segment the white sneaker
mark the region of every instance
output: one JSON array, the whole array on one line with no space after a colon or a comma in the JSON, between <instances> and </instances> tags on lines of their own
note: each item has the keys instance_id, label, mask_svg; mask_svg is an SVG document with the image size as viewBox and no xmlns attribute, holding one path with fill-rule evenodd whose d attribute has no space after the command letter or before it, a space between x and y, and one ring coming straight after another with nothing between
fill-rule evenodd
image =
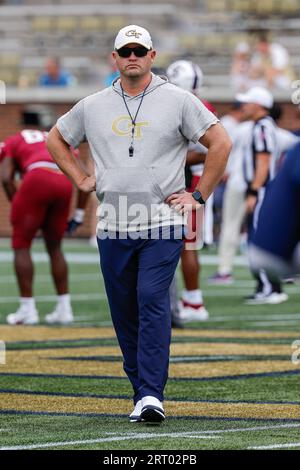
<instances>
[{"instance_id":1,"label":"white sneaker","mask_svg":"<svg viewBox=\"0 0 300 470\"><path fill-rule=\"evenodd\" d=\"M133 411L129 416L130 423L131 422L141 422L141 416L142 406L142 402L140 399L136 404L134 409Z\"/></svg>"},{"instance_id":2,"label":"white sneaker","mask_svg":"<svg viewBox=\"0 0 300 470\"><path fill-rule=\"evenodd\" d=\"M202 304L196 306L181 300L179 303L179 312L178 317L182 323L194 322L199 321L207 321L209 317L209 314L204 305Z\"/></svg>"},{"instance_id":3,"label":"white sneaker","mask_svg":"<svg viewBox=\"0 0 300 470\"><path fill-rule=\"evenodd\" d=\"M266 298L267 300L267 295L262 292L257 292L253 294L248 296L245 298L244 303L246 305L259 305L267 303Z\"/></svg>"},{"instance_id":4,"label":"white sneaker","mask_svg":"<svg viewBox=\"0 0 300 470\"><path fill-rule=\"evenodd\" d=\"M266 295L262 293L258 293L253 296L250 296L244 303L247 305L260 305L269 304L273 305L282 303L288 300L288 296L285 292L280 293L274 292L269 293L271 294Z\"/></svg>"},{"instance_id":5,"label":"white sneaker","mask_svg":"<svg viewBox=\"0 0 300 470\"><path fill-rule=\"evenodd\" d=\"M288 300L288 296L286 293L282 292L283 293L272 292L270 295L266 296L266 302L267 304L271 304L273 305L282 303Z\"/></svg>"},{"instance_id":6,"label":"white sneaker","mask_svg":"<svg viewBox=\"0 0 300 470\"><path fill-rule=\"evenodd\" d=\"M62 307L58 306L57 306L53 312L49 314L46 315L45 319L48 324L60 324L64 325L72 323L74 320L72 309L63 309Z\"/></svg>"},{"instance_id":7,"label":"white sneaker","mask_svg":"<svg viewBox=\"0 0 300 470\"><path fill-rule=\"evenodd\" d=\"M7 323L10 325L34 325L39 323L39 318L38 311L35 309L29 309L23 306L22 306L14 313L12 313L7 316Z\"/></svg>"},{"instance_id":8,"label":"white sneaker","mask_svg":"<svg viewBox=\"0 0 300 470\"><path fill-rule=\"evenodd\" d=\"M165 420L165 415L162 402L161 402L156 398L152 396L147 396L142 398L141 403L142 408L140 416L142 421L146 422L155 423L159 423Z\"/></svg>"}]
</instances>

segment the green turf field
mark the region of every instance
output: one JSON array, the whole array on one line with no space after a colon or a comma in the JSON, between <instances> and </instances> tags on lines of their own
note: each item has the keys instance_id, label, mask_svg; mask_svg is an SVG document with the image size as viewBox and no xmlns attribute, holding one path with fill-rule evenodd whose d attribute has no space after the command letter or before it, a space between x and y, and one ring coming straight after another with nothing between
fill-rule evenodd
<instances>
[{"instance_id":1,"label":"green turf field","mask_svg":"<svg viewBox=\"0 0 300 470\"><path fill-rule=\"evenodd\" d=\"M271 449L300 449L300 364L292 364L293 342L300 341L300 282L286 288L290 298L287 303L276 306L243 306L242 297L251 293L254 284L245 266L237 266L235 270L236 284L225 287L210 287L205 281L216 269L214 253L205 252L205 264L202 271L203 289L211 320L202 324L190 324L183 330L174 330L171 352L170 377L167 385L165 407L168 418L162 426L128 423L127 417L131 410L131 390L122 370L122 359L111 324L102 278L100 274L97 251L84 242L65 242L65 250L69 258L71 292L76 320L74 327L48 327L43 323L44 316L51 311L56 301L42 245L38 241L33 248L36 259L35 289L41 324L35 327L10 327L5 324L5 316L18 307L18 296L8 242L0 240L0 339L6 343L6 365L0 365L0 448L39 449L140 449L155 450L236 449L270 448Z\"/></svg>"}]
</instances>

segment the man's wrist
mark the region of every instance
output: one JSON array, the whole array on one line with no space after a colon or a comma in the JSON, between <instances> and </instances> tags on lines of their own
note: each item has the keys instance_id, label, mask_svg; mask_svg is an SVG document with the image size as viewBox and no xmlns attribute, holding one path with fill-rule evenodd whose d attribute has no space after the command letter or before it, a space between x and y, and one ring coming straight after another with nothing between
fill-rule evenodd
<instances>
[{"instance_id":1,"label":"man's wrist","mask_svg":"<svg viewBox=\"0 0 300 470\"><path fill-rule=\"evenodd\" d=\"M258 190L253 188L250 186L249 186L246 191L246 197L251 196L253 196L257 198L258 196Z\"/></svg>"},{"instance_id":2,"label":"man's wrist","mask_svg":"<svg viewBox=\"0 0 300 470\"><path fill-rule=\"evenodd\" d=\"M204 205L206 201L204 200L200 191L199 190L195 190L192 194L192 196L195 200L197 202L201 204L202 205Z\"/></svg>"}]
</instances>

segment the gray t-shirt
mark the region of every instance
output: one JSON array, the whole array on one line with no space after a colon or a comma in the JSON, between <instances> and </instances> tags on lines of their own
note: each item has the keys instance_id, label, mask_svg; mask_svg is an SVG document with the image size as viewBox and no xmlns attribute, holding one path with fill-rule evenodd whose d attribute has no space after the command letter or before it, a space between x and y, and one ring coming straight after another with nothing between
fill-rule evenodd
<instances>
[{"instance_id":1,"label":"gray t-shirt","mask_svg":"<svg viewBox=\"0 0 300 470\"><path fill-rule=\"evenodd\" d=\"M100 205L98 229L121 232L143 230L162 226L183 224L186 220L164 202L168 196L185 190L184 168L189 141L196 142L204 135L208 128L219 121L194 95L167 82L164 78L152 74L152 81L146 92L136 119L133 156L129 157L129 147L131 143L132 123L122 97L122 92L119 79L110 87L80 101L67 113L58 120L57 127L66 142L76 148L82 141L87 140L95 163L96 181L96 190ZM125 95L125 100L132 116L134 118L143 94L133 97Z\"/></svg>"}]
</instances>

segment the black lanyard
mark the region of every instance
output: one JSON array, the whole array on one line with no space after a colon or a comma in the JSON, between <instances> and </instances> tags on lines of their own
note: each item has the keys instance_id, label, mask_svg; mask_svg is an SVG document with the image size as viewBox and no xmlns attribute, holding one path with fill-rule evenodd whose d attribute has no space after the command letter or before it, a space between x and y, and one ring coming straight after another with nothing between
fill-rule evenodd
<instances>
[{"instance_id":1,"label":"black lanyard","mask_svg":"<svg viewBox=\"0 0 300 470\"><path fill-rule=\"evenodd\" d=\"M131 135L131 141L129 149L129 157L133 157L134 151L134 145L135 129L137 117L143 101L146 92L151 82L149 82L149 83L143 91L143 92L138 108L134 117L134 119L132 116L126 101L123 88L121 84L122 96L122 97L132 124Z\"/></svg>"}]
</instances>

